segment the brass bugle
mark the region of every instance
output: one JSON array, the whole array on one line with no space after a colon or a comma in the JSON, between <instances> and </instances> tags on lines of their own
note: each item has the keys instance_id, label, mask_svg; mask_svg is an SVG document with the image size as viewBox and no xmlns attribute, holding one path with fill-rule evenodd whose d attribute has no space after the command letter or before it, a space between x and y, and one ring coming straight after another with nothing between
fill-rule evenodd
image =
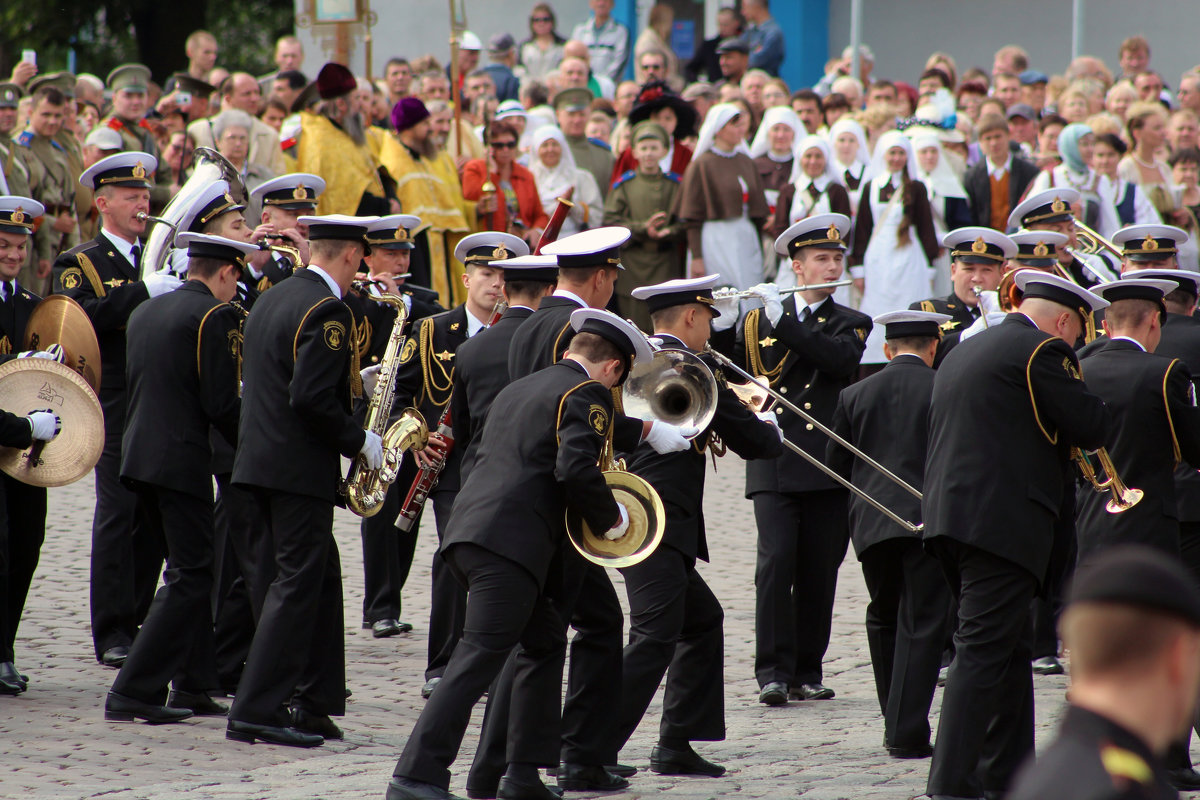
<instances>
[{"instance_id":1,"label":"brass bugle","mask_svg":"<svg viewBox=\"0 0 1200 800\"><path fill-rule=\"evenodd\" d=\"M753 375L740 367L731 359L708 345L705 350L724 366L736 372L749 383L764 391L777 402L803 419L817 429L920 500L923 496L920 491L815 418ZM913 523L904 519L828 466L823 461L784 437L782 444L909 532L918 533L924 530L923 523Z\"/></svg>"},{"instance_id":2,"label":"brass bugle","mask_svg":"<svg viewBox=\"0 0 1200 800\"><path fill-rule=\"evenodd\" d=\"M781 295L820 289L848 286L853 283L853 279L844 279L835 281L779 289ZM744 299L759 296L752 290L737 290L730 288L713 290L713 300L733 299L731 298Z\"/></svg>"}]
</instances>

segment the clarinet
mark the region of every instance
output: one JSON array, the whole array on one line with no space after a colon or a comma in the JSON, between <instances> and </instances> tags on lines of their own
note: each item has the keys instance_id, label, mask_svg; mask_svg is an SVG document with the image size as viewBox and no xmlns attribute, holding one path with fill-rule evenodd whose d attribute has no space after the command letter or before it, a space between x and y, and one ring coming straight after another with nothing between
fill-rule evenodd
<instances>
[{"instance_id":1,"label":"clarinet","mask_svg":"<svg viewBox=\"0 0 1200 800\"><path fill-rule=\"evenodd\" d=\"M432 466L421 467L403 502L395 523L399 530L407 532L411 530L426 503L429 493L436 484L454 446L451 413L451 398L448 398L443 412L438 420L436 431L447 443L441 458ZM501 300L496 303L487 327L494 325L507 309L507 304Z\"/></svg>"}]
</instances>

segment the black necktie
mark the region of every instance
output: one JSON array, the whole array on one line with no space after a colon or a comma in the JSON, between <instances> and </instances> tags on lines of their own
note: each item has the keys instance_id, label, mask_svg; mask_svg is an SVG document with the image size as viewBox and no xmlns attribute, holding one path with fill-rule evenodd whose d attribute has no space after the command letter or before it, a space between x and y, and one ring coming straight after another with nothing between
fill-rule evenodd
<instances>
[{"instance_id":1,"label":"black necktie","mask_svg":"<svg viewBox=\"0 0 1200 800\"><path fill-rule=\"evenodd\" d=\"M135 270L140 270L140 264L141 248L139 244L134 244L131 250L131 257L133 266Z\"/></svg>"},{"instance_id":2,"label":"black necktie","mask_svg":"<svg viewBox=\"0 0 1200 800\"><path fill-rule=\"evenodd\" d=\"M880 190L880 202L888 202L892 199L895 189L894 184L888 183Z\"/></svg>"},{"instance_id":3,"label":"black necktie","mask_svg":"<svg viewBox=\"0 0 1200 800\"><path fill-rule=\"evenodd\" d=\"M14 291L11 283L5 280L0 286L0 297L5 304L11 301L14 295Z\"/></svg>"}]
</instances>

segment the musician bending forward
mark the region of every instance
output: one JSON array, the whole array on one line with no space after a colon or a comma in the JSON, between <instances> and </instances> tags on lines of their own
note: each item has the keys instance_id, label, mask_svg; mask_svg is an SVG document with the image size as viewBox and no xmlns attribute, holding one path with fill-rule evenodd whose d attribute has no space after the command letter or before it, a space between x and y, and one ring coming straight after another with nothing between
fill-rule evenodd
<instances>
[{"instance_id":1,"label":"musician bending forward","mask_svg":"<svg viewBox=\"0 0 1200 800\"><path fill-rule=\"evenodd\" d=\"M659 774L721 776L726 769L701 757L690 747L693 740L715 741L725 739L722 608L696 568L697 559L709 561L702 504L707 451L722 454L727 447L745 459L776 458L782 453L781 434L773 413L763 412L756 417L727 386L713 357L700 356L717 377L715 413L711 422L683 452L660 454L643 442L632 455L628 468L651 483L659 493L667 516L663 544L643 562L622 569L630 607L630 635L624 654L618 745L624 747L643 717L665 673L666 681L658 743L651 752L650 769ZM726 315L736 321L738 300L722 301L727 306L718 312L711 293L720 280L719 274L702 278L676 280L632 290L633 297L644 302L662 346L696 353L705 349L713 320Z\"/></svg>"},{"instance_id":2,"label":"musician bending forward","mask_svg":"<svg viewBox=\"0 0 1200 800\"><path fill-rule=\"evenodd\" d=\"M550 566L564 544L562 522L567 504L578 510L591 529L621 536L628 524L628 515L615 501L597 464L606 440L612 435L613 407L611 388L622 382L632 362L649 356L649 347L641 333L609 312L583 308L572 315L573 339L563 360L511 384L497 395L485 424L478 460L464 485L442 543L442 556L468 588L464 634L453 652L438 689L431 696L406 743L387 791L388 800L449 797L449 765L454 761L475 704L501 670L513 647L521 645L515 670L507 770L498 787L498 797L549 793L538 777L537 767L559 765L559 702L565 646L564 625L545 591L558 574Z\"/></svg>"}]
</instances>

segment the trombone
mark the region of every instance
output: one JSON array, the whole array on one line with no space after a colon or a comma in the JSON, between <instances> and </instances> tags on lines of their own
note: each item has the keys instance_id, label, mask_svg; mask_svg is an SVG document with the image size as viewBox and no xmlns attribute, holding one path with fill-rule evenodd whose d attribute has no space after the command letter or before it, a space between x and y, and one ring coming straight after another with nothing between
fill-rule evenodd
<instances>
[{"instance_id":1,"label":"trombone","mask_svg":"<svg viewBox=\"0 0 1200 800\"><path fill-rule=\"evenodd\" d=\"M1121 250L1089 226L1077 219L1073 219L1077 240L1081 246L1077 248L1066 247L1068 253L1076 257L1085 256L1099 256L1106 251L1117 258L1118 263L1124 258ZM1091 273L1095 276L1099 283L1112 283L1113 279L1089 265L1084 259L1080 258ZM1056 271L1061 276L1073 282L1078 283L1060 264L1056 263Z\"/></svg>"},{"instance_id":2,"label":"trombone","mask_svg":"<svg viewBox=\"0 0 1200 800\"><path fill-rule=\"evenodd\" d=\"M730 368L741 376L750 384L765 392L777 402L803 419L918 499L923 499L922 493L882 464L871 457L782 395L742 368L722 353L707 345L705 350L725 367ZM923 523L913 523L904 519L825 464L818 458L784 437L783 444L788 448L893 521L910 532L919 534L924 528Z\"/></svg>"},{"instance_id":3,"label":"trombone","mask_svg":"<svg viewBox=\"0 0 1200 800\"><path fill-rule=\"evenodd\" d=\"M780 289L780 295L791 294L811 290L842 287L852 285L853 279L843 279L830 282L805 285ZM731 288L716 289L712 292L714 300L736 299L746 299L759 296L752 290L738 290Z\"/></svg>"},{"instance_id":4,"label":"trombone","mask_svg":"<svg viewBox=\"0 0 1200 800\"><path fill-rule=\"evenodd\" d=\"M1110 491L1112 497L1106 504L1106 510L1112 514L1118 514L1128 510L1137 504L1144 496L1144 492L1139 489L1128 487L1121 479L1106 449L1102 447L1094 451L1098 462L1106 477L1103 481L1099 480L1096 471L1089 458L1081 448L1076 447L1071 449L1071 457L1077 464L1084 478L1098 492Z\"/></svg>"}]
</instances>

